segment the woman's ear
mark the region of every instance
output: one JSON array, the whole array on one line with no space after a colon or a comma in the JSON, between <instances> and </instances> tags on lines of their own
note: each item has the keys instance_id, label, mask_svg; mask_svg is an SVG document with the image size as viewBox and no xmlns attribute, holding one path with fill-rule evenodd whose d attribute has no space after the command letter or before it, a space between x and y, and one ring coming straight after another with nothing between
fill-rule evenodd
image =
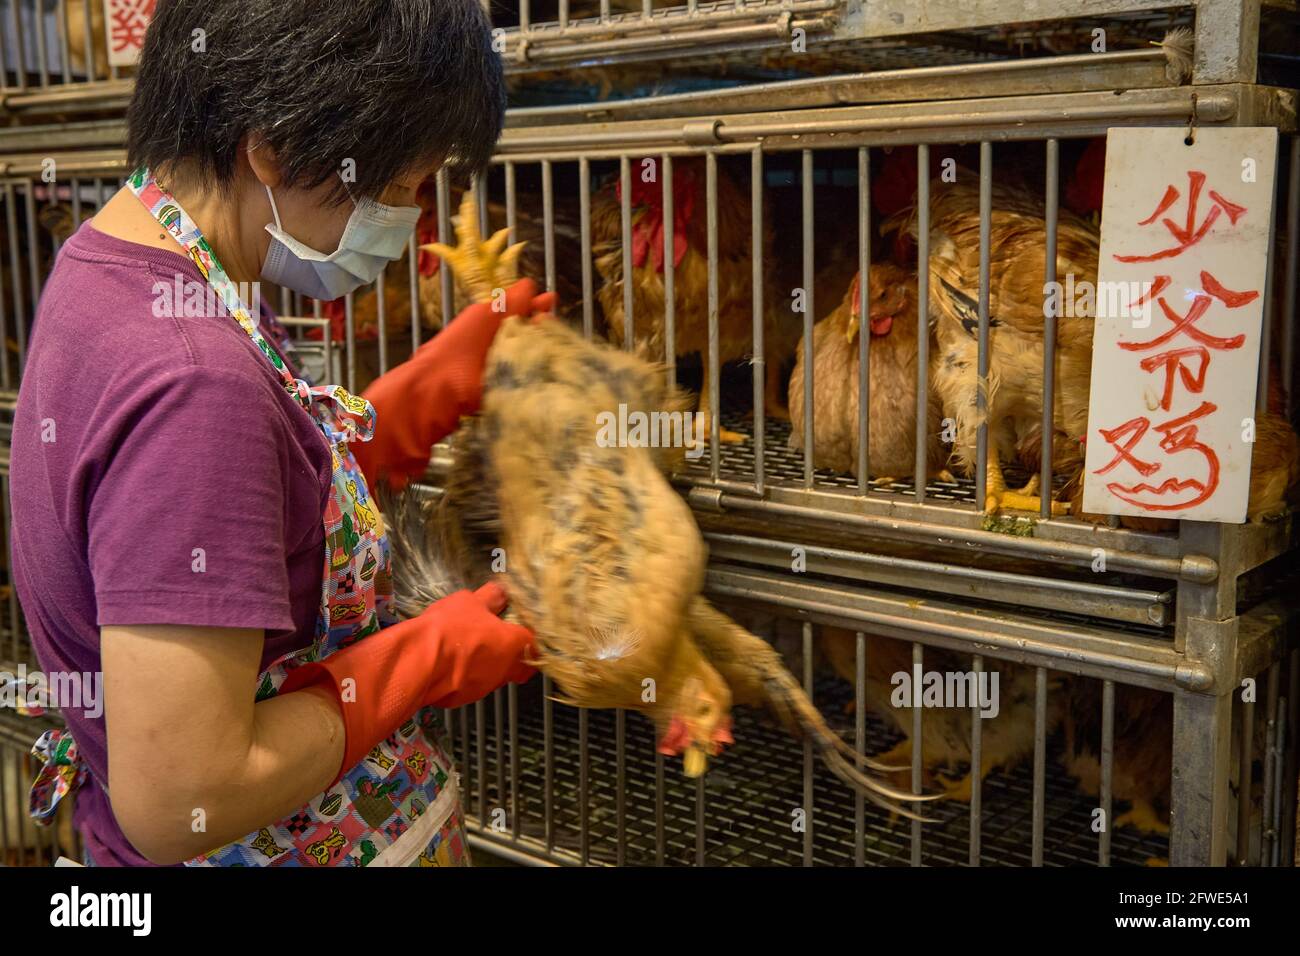
<instances>
[{"instance_id":1,"label":"woman's ear","mask_svg":"<svg viewBox=\"0 0 1300 956\"><path fill-rule=\"evenodd\" d=\"M274 189L280 186L282 181L281 167L273 146L258 133L250 132L245 135L241 143L241 152L246 158L250 169L254 176L264 185Z\"/></svg>"}]
</instances>

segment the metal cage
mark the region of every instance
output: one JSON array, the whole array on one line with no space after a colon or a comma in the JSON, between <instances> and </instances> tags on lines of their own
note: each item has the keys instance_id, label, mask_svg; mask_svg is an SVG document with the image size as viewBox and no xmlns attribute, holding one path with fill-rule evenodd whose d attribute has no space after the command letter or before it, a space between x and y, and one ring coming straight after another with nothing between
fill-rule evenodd
<instances>
[{"instance_id":1,"label":"metal cage","mask_svg":"<svg viewBox=\"0 0 1300 956\"><path fill-rule=\"evenodd\" d=\"M480 181L480 219L537 241L537 278L553 289L573 271L572 320L593 336L600 327L590 208L603 179L629 193L635 164L648 156L658 163L664 207L673 210L675 163L703 163L702 210L708 224L708 344L700 359L715 415L707 455L674 478L696 514L711 549L708 594L757 618L767 631L798 631L791 662L826 713L852 699L857 713L840 728L865 753L889 743L891 731L865 712L863 681L872 636L910 641L916 663L935 650L969 655L973 671L1020 664L1034 673L1032 760L973 785L970 804L944 803L935 824L892 821L818 769L811 753L753 714L739 718L736 747L693 783L655 754L649 726L635 714L580 711L552 701L550 685L509 689L447 716L476 844L526 863L972 864L1138 863L1167 855L1172 864L1291 864L1295 853L1296 735L1300 655L1288 587L1295 575L1293 520L1237 526L1182 522L1177 533L1139 532L1042 514L989 523L981 512L986 441L974 480L933 476L921 452L910 475L884 481L814 468L810 446L789 448L788 427L765 413L765 315L764 226L778 227L777 255L811 297L821 237L816 209L828 192L853 213L853 227L835 238L866 268L876 239L869 194L873 163L883 150L916 145L919 183L928 183L929 149L971 143L982 190L992 190L999 156L1036 157L1049 224L1058 210L1062 150L1119 125L1274 125L1283 132L1273 261L1281 337L1263 348L1261 383L1275 355L1293 416L1300 173L1294 90L1256 84L1259 19L1276 5L1230 2L1021 4L1010 22L1003 4L981 0L928 5L922 22L912 4L823 2L647 4L580 17L562 0L551 23L523 0L517 20L503 28L512 71L528 74L549 62L579 67L707 53L709 42L769 44L760 32L824 13L830 36L859 51L924 32L946 50L971 48L952 39L1034 19L1147 15L1154 30L1189 12L1196 36L1192 75L1171 79L1161 51L1148 45L1109 53L951 58L874 73L791 79L630 100L512 109L493 167ZM0 369L0 431L7 430L41 283L68 228L94 213L125 173L120 108L131 87L126 77L78 82L74 72L24 67L6 52L0 109L16 121L0 132L0 325L7 343ZM341 338L316 305L282 294L279 310L295 320L313 368L360 390L453 316L456 297L446 268L426 283L439 293L431 315L412 240L405 263L345 302ZM1090 825L1094 809L1113 816L1115 699L1129 685L1172 698L1169 839ZM718 170L749 177L753 319L748 379L727 376L718 348ZM1099 796L1083 796L1063 770L1046 714L1058 677L1098 683ZM816 669L820 628L831 626L857 633L857 688L836 684ZM32 659L15 597L5 590L0 666ZM438 178L439 234L450 234L454 185ZM367 298L375 310L375 338L359 337L356 312ZM674 282L672 215L665 215L665 285ZM7 31L33 22L10 0L0 5ZM810 301L803 317L804 346L828 304ZM450 457L437 448L426 483L436 491ZM624 274L629 271L630 204L621 203ZM675 369L673 296L668 295L666 357ZM8 543L8 441L0 452ZM927 257L927 208L920 203L919 257ZM747 434L743 445L720 442L721 426ZM1105 548L1108 571L1090 572L1095 548ZM1251 702L1234 692L1249 678L1260 691ZM1050 455L1043 456L1042 487L1054 487ZM805 553L806 571L790 571L791 549ZM974 719L970 751L979 759L981 722ZM395 303L405 309L410 328L394 327ZM921 781L920 747L914 750L912 782Z\"/></svg>"}]
</instances>

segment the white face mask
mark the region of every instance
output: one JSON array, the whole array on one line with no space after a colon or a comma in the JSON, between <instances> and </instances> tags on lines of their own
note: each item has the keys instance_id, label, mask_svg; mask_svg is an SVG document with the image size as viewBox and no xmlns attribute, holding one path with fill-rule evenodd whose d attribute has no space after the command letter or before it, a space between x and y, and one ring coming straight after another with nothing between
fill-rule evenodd
<instances>
[{"instance_id":1,"label":"white face mask","mask_svg":"<svg viewBox=\"0 0 1300 956\"><path fill-rule=\"evenodd\" d=\"M261 273L264 280L322 301L331 301L375 281L389 263L401 258L421 213L420 207L391 207L368 198L356 203L335 252L328 254L322 253L298 241L283 230L271 188L266 186L275 222L265 227L272 238Z\"/></svg>"}]
</instances>

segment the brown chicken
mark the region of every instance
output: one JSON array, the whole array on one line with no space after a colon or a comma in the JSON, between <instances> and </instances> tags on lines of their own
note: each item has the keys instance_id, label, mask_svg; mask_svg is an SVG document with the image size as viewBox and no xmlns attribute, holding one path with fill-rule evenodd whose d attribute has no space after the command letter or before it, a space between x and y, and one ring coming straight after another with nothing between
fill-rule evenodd
<instances>
[{"instance_id":1,"label":"brown chicken","mask_svg":"<svg viewBox=\"0 0 1300 956\"><path fill-rule=\"evenodd\" d=\"M689 508L664 476L684 452L680 441L654 447L616 439L600 421L624 404L628 413L686 415L682 394L668 390L663 368L605 343L589 341L560 322L507 319L488 354L482 412L457 434L455 463L442 500L432 507L413 495L385 505L393 553L398 612L411 616L450 591L488 581L494 548L504 549L513 615L536 634L538 665L576 706L634 708L655 720L661 752L684 755L686 773L697 776L729 740L732 704L767 704L798 733L812 740L831 769L870 798L886 804L907 794L856 768L859 758L828 726L770 645L741 628L701 598L707 551ZM476 230L461 221L461 247L447 259L458 271L491 275L491 268L478 262ZM465 274L478 298L490 287ZM504 254L495 238L488 257Z\"/></svg>"},{"instance_id":2,"label":"brown chicken","mask_svg":"<svg viewBox=\"0 0 1300 956\"><path fill-rule=\"evenodd\" d=\"M1020 491L1006 490L1001 464L1014 461L1023 438L1042 426L1045 230L1042 200L1010 187L994 188L990 238L989 355L986 414L981 414L976 402L981 385L978 374L979 217L977 175L959 169L957 183L931 183L930 288L931 316L936 328L937 347L932 354L930 381L942 404L943 416L956 422L955 464L970 475L976 466L976 435L981 421L987 421L989 432L986 511L1013 509L1036 511L1040 508L1037 475ZM1079 439L1086 433L1094 315L1086 312L1058 317L1054 455L1063 470L1080 465ZM1057 275L1095 283L1098 252L1097 228L1063 210L1058 219ZM1069 505L1053 502L1053 514L1065 514Z\"/></svg>"},{"instance_id":3,"label":"brown chicken","mask_svg":"<svg viewBox=\"0 0 1300 956\"><path fill-rule=\"evenodd\" d=\"M998 674L996 716L981 718L981 781L993 771L1009 772L1033 755L1036 669L1022 665L985 658L984 672ZM922 764L926 785L937 783L950 798L970 801L973 783L970 769L958 778L959 767L971 765L972 708L968 707L925 707L922 717ZM875 759L888 764L910 764L912 757L912 706L896 706L891 698L898 690L892 679L897 673L913 674L912 645L907 642L868 634L866 641L865 699L868 710L894 726L905 738ZM823 627L819 647L832 668L841 678L856 684L856 634L836 627ZM924 672L963 673L973 670L969 657L938 648L924 648ZM1061 678L1048 674L1046 732L1050 735L1061 722L1066 710ZM911 775L908 770L898 772L900 784Z\"/></svg>"},{"instance_id":4,"label":"brown chicken","mask_svg":"<svg viewBox=\"0 0 1300 956\"><path fill-rule=\"evenodd\" d=\"M677 159L673 166L674 294L674 350L677 357L699 352L706 368L699 401L700 412L709 413L711 383L708 368L708 255L705 164L700 159ZM750 194L719 165L717 173L718 336L720 365L750 356L753 352L752 227ZM657 359L666 357L666 307L662 181L643 182L641 163L633 162L631 206L633 289L632 296L634 341ZM592 197L591 226L596 269L603 281L598 293L612 342L622 345L626 335L620 183L616 180ZM781 362L794 351L796 336L790 323L777 322L772 288L764 290L767 406L774 414L783 414L785 402L780 385ZM764 261L771 261L772 231L764 229ZM744 437L722 429L723 440L738 441Z\"/></svg>"},{"instance_id":5,"label":"brown chicken","mask_svg":"<svg viewBox=\"0 0 1300 956\"><path fill-rule=\"evenodd\" d=\"M873 476L901 476L914 472L918 318L916 296L916 276L891 263L883 262L870 266L868 311L870 335L869 357L868 466ZM859 453L859 284L856 276L840 304L813 328L814 460L816 467L857 474ZM789 385L789 408L792 427L790 447L804 447L804 343L800 341ZM940 404L932 397L928 404L930 441L927 455L931 469L941 467L947 453L940 440Z\"/></svg>"},{"instance_id":6,"label":"brown chicken","mask_svg":"<svg viewBox=\"0 0 1300 956\"><path fill-rule=\"evenodd\" d=\"M1170 694L1143 688L1117 684L1115 690L1111 792L1114 800L1128 805L1126 810L1114 818L1113 827L1132 826L1144 832L1168 833L1170 788L1172 773L1173 707ZM1101 683L1095 679L1077 678L1070 680L1064 727L1064 767L1084 792L1093 797L1100 793L1100 769L1102 696Z\"/></svg>"}]
</instances>

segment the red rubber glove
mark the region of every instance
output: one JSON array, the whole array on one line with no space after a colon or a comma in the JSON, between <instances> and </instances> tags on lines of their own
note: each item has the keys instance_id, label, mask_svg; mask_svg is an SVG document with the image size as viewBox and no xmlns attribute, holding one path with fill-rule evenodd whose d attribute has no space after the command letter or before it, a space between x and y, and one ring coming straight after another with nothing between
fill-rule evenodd
<instances>
[{"instance_id":1,"label":"red rubber glove","mask_svg":"<svg viewBox=\"0 0 1300 956\"><path fill-rule=\"evenodd\" d=\"M426 470L432 446L455 430L461 417L476 412L481 405L483 371L489 347L505 318L511 315L533 315L554 309L555 293L537 294L535 282L521 278L505 290L505 311L494 311L490 302L469 306L433 338L419 347L410 359L374 381L363 395L376 408L375 430L370 442L353 442L351 448L372 489L382 479L398 490Z\"/></svg>"},{"instance_id":2,"label":"red rubber glove","mask_svg":"<svg viewBox=\"0 0 1300 956\"><path fill-rule=\"evenodd\" d=\"M372 748L424 706L455 707L478 700L508 682L525 683L536 671L524 661L533 656L533 635L528 629L497 617L508 601L500 585L489 582L474 592L461 590L435 603L417 617L392 625L320 661L291 670L278 692L282 694L318 686L338 700L345 727L345 753L337 779L361 762Z\"/></svg>"}]
</instances>

